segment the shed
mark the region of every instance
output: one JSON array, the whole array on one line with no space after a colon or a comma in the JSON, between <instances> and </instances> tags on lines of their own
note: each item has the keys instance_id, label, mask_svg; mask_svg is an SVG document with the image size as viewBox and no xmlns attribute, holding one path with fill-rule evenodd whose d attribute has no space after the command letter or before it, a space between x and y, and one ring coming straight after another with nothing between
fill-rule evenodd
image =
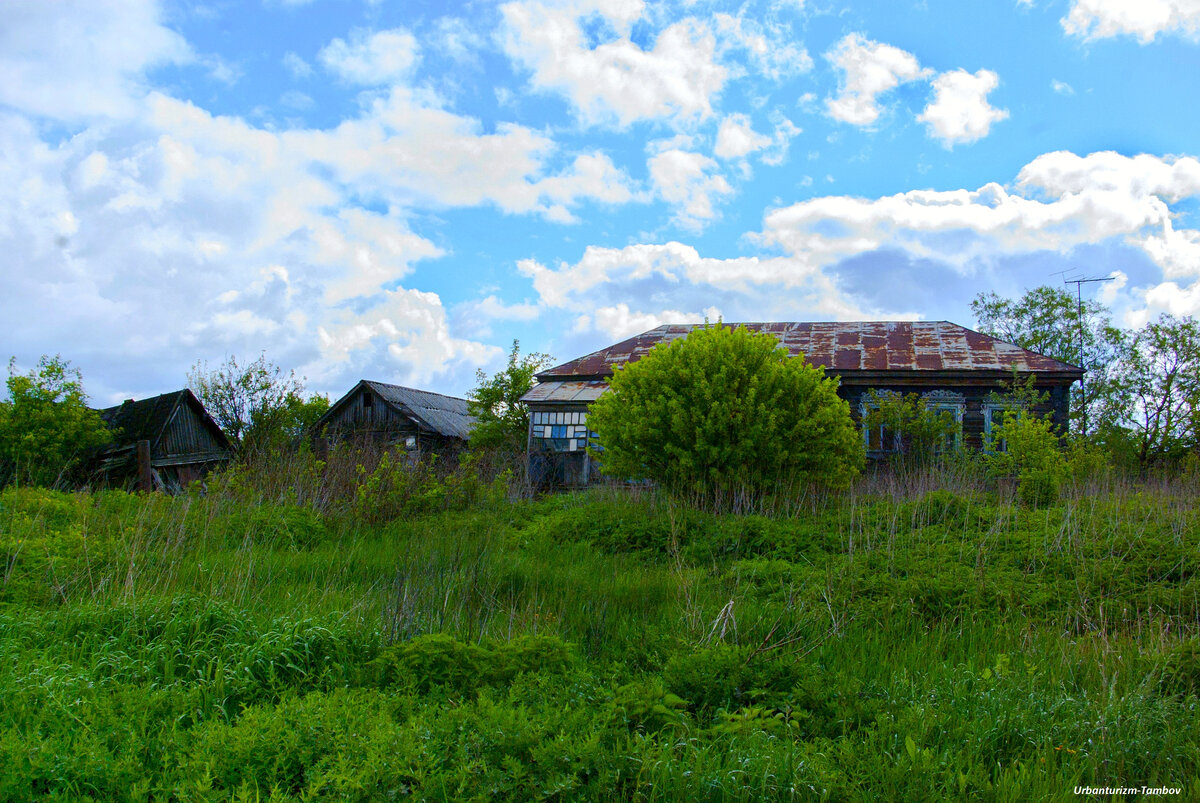
<instances>
[{"instance_id":1,"label":"shed","mask_svg":"<svg viewBox=\"0 0 1200 803\"><path fill-rule=\"evenodd\" d=\"M314 434L328 441L355 438L373 442L401 443L411 451L452 451L467 444L475 420L468 412L468 400L422 390L362 379L346 394L334 403L313 427Z\"/></svg>"},{"instance_id":2,"label":"shed","mask_svg":"<svg viewBox=\"0 0 1200 803\"><path fill-rule=\"evenodd\" d=\"M995 395L1011 381L1015 370L1022 378L1033 376L1035 389L1049 396L1042 413L1049 413L1056 426L1066 429L1069 386L1083 377L1083 369L947 321L874 321L870 322L780 322L728 324L774 335L791 356L801 356L840 379L839 395L848 401L853 417L862 422L873 390L879 393L922 394L930 407L950 411L958 423L961 444L980 449L1005 407ZM585 448L593 434L586 426L587 409L606 389L616 367L643 358L653 347L687 335L700 324L667 324L537 374L538 384L521 399L531 408L529 440L531 476L551 484L586 485L593 473ZM900 447L898 440L885 431L870 432L862 428L869 456L880 457Z\"/></svg>"},{"instance_id":3,"label":"shed","mask_svg":"<svg viewBox=\"0 0 1200 803\"><path fill-rule=\"evenodd\" d=\"M115 442L101 451L94 462L95 472L103 483L128 485L136 482L143 488L177 490L203 477L206 472L231 460L235 451L233 445L190 389L185 389L137 401L130 399L119 405L97 411L114 435ZM141 465L138 457L139 443L144 444Z\"/></svg>"}]
</instances>

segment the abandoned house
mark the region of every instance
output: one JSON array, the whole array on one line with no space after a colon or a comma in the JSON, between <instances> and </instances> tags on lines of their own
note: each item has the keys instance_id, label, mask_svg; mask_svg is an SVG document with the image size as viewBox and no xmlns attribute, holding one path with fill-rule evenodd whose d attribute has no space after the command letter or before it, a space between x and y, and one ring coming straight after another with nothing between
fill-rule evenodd
<instances>
[{"instance_id":1,"label":"abandoned house","mask_svg":"<svg viewBox=\"0 0 1200 803\"><path fill-rule=\"evenodd\" d=\"M101 484L134 487L141 489L177 491L202 478L207 471L227 463L234 455L234 447L191 390L185 389L137 401L130 399L119 405L97 411L114 435L114 443L100 451L93 464L95 477Z\"/></svg>"},{"instance_id":2,"label":"abandoned house","mask_svg":"<svg viewBox=\"0 0 1200 803\"><path fill-rule=\"evenodd\" d=\"M910 322L792 322L728 324L775 335L792 356L803 354L809 363L824 367L827 375L840 377L839 395L848 402L855 421L863 422L872 392L922 395L929 409L950 411L958 425L957 443L969 448L979 448L990 439L991 429L1007 407L997 394L1012 382L1014 369L1023 378L1033 376L1035 390L1048 396L1042 414L1049 413L1057 426L1066 427L1069 386L1083 377L1082 369L946 321ZM587 427L587 407L606 391L615 367L640 359L655 346L688 335L697 325L665 325L537 374L538 383L522 399L530 409L529 452L531 480L542 485L583 485L596 478L595 466L585 448L594 434ZM902 447L897 436L885 429L870 431L863 425L863 436L869 457L881 457Z\"/></svg>"},{"instance_id":3,"label":"abandoned house","mask_svg":"<svg viewBox=\"0 0 1200 803\"><path fill-rule=\"evenodd\" d=\"M467 400L421 390L362 379L345 395L334 403L313 427L313 432L322 444L353 439L365 443L402 444L408 451L447 453L453 452L466 445L475 419L467 412Z\"/></svg>"}]
</instances>

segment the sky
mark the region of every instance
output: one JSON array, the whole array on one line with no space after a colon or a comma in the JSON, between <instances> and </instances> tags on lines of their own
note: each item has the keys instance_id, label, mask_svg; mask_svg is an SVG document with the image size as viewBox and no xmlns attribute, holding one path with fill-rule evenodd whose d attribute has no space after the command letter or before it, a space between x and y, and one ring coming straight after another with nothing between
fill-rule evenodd
<instances>
[{"instance_id":1,"label":"sky","mask_svg":"<svg viewBox=\"0 0 1200 803\"><path fill-rule=\"evenodd\" d=\"M265 356L336 399L362 377L462 396L502 364L514 340L561 363L667 322L945 319L973 326L970 300L983 291L1014 298L1026 289L1075 277L1114 277L1084 288L1126 326L1200 309L1200 1L1187 0L930 0L920 2L549 0L494 2L338 0L4 0L0 17L0 353L26 371L44 354L60 354L78 367L97 406L179 389L193 365Z\"/></svg>"}]
</instances>

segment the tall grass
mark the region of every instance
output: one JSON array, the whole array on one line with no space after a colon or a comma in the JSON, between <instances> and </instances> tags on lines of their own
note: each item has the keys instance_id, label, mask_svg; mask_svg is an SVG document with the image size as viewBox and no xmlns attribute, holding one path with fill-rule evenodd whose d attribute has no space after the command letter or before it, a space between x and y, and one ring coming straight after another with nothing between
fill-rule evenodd
<instances>
[{"instance_id":1,"label":"tall grass","mask_svg":"<svg viewBox=\"0 0 1200 803\"><path fill-rule=\"evenodd\" d=\"M1197 687L1200 683L1200 523L1194 478L1094 478L1068 488L1058 505L1024 508L971 472L869 476L843 494L816 493L739 514L705 512L637 486L531 500L487 493L388 498L394 518L369 524L359 491L379 466L318 467L310 455L261 475L214 477L205 492L175 497L10 489L0 493L0 799L433 799L855 800L1072 799L1075 785L1175 786L1200 798Z\"/></svg>"}]
</instances>

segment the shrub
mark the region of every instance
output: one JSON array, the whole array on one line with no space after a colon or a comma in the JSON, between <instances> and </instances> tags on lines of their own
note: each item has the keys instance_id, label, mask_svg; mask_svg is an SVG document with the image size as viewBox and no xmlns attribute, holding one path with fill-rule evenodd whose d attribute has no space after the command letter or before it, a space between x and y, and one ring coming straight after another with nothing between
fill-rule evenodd
<instances>
[{"instance_id":1,"label":"shrub","mask_svg":"<svg viewBox=\"0 0 1200 803\"><path fill-rule=\"evenodd\" d=\"M9 377L6 383L9 401L0 403L0 486L9 481L25 484L53 486L69 478L96 449L111 441L112 436L98 413L89 407L80 372L59 356L42 356L36 369L22 375L15 373L15 359L9 363Z\"/></svg>"},{"instance_id":2,"label":"shrub","mask_svg":"<svg viewBox=\"0 0 1200 803\"><path fill-rule=\"evenodd\" d=\"M655 347L648 355L616 370L610 389L592 407L588 417L603 449L596 453L604 472L613 476L656 481L671 492L730 499L746 491L758 494L797 480L844 486L858 473L865 459L861 437L850 418L848 404L837 396L837 381L798 357L793 359L772 335L719 325L697 328L686 337Z\"/></svg>"},{"instance_id":3,"label":"shrub","mask_svg":"<svg viewBox=\"0 0 1200 803\"><path fill-rule=\"evenodd\" d=\"M1047 506L1058 500L1062 483L1067 478L1069 469L1052 422L1047 418L1040 417L1024 409L1006 411L1000 424L994 427L988 448L992 450L988 457L989 470L996 476L1016 477L1018 484L1018 498L1024 504L1035 507ZM1005 448L997 450L1002 443Z\"/></svg>"},{"instance_id":4,"label":"shrub","mask_svg":"<svg viewBox=\"0 0 1200 803\"><path fill-rule=\"evenodd\" d=\"M440 687L456 695L469 695L486 685L499 685L508 683L519 674L542 672L562 673L570 668L574 661L568 645L558 638L544 635L519 637L509 642L491 646L468 644L444 634L430 634L384 648L376 659L380 682L386 686L395 685L421 692Z\"/></svg>"}]
</instances>

